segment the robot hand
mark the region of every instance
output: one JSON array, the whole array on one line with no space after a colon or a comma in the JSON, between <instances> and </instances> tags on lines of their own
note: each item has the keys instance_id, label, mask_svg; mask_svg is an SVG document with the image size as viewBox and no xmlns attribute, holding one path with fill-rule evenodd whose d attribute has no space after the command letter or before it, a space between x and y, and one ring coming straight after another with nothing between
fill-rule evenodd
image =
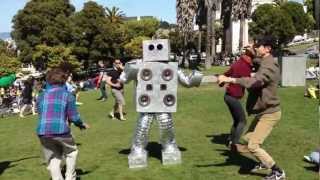
<instances>
[{"instance_id":1,"label":"robot hand","mask_svg":"<svg viewBox=\"0 0 320 180\"><path fill-rule=\"evenodd\" d=\"M127 83L131 81L132 80L136 80L137 78L137 74L139 69L138 68L137 63L140 61L138 60L134 60L126 63L123 71L120 76L120 82L123 83Z\"/></svg>"},{"instance_id":2,"label":"robot hand","mask_svg":"<svg viewBox=\"0 0 320 180\"><path fill-rule=\"evenodd\" d=\"M198 87L201 83L203 76L204 75L200 72L195 70L191 71L193 72L188 76L187 77L181 69L178 70L178 75L180 83L184 86L187 87L196 87L194 86Z\"/></svg>"}]
</instances>

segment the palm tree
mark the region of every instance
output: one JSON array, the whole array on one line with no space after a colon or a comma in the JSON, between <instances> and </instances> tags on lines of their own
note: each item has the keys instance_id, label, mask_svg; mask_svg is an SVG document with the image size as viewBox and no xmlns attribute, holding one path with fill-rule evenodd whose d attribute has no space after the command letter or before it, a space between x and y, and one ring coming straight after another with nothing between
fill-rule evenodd
<instances>
[{"instance_id":1,"label":"palm tree","mask_svg":"<svg viewBox=\"0 0 320 180\"><path fill-rule=\"evenodd\" d=\"M226 55L232 52L232 23L231 16L232 6L233 4L231 0L222 0L221 9L221 17L223 25L223 40L222 49L225 55Z\"/></svg>"},{"instance_id":2,"label":"palm tree","mask_svg":"<svg viewBox=\"0 0 320 180\"><path fill-rule=\"evenodd\" d=\"M220 8L221 0L205 0L205 5L207 13L207 27L206 54L206 58L205 65L206 69L210 68L216 56L216 40L215 36L216 32L215 26L216 16L216 11Z\"/></svg>"},{"instance_id":3,"label":"palm tree","mask_svg":"<svg viewBox=\"0 0 320 180\"><path fill-rule=\"evenodd\" d=\"M107 17L109 21L110 22L115 24L122 23L124 19L125 15L118 7L114 7L114 5L111 9L107 7L104 9L106 9Z\"/></svg>"},{"instance_id":4,"label":"palm tree","mask_svg":"<svg viewBox=\"0 0 320 180\"><path fill-rule=\"evenodd\" d=\"M232 3L233 3L232 8L232 19L236 21L239 20L240 20L240 32L239 49L242 49L244 45L244 32L245 20L250 17L251 13L252 4L252 0L233 0Z\"/></svg>"},{"instance_id":5,"label":"palm tree","mask_svg":"<svg viewBox=\"0 0 320 180\"><path fill-rule=\"evenodd\" d=\"M189 53L186 48L189 43L191 42L192 38L193 29L194 23L194 18L196 14L197 6L197 0L177 0L176 2L177 22L178 28L181 33L182 33L184 45L183 46L183 57L182 64L180 65L184 66L184 64L187 54L189 54Z\"/></svg>"}]
</instances>

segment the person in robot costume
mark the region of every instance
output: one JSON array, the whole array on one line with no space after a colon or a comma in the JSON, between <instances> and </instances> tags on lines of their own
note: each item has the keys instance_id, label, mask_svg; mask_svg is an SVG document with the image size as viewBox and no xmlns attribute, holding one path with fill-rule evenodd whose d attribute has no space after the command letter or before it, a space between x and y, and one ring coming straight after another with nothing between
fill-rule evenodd
<instances>
[{"instance_id":1,"label":"person in robot costume","mask_svg":"<svg viewBox=\"0 0 320 180\"><path fill-rule=\"evenodd\" d=\"M128 157L129 168L139 168L147 166L147 152L145 148L148 142L148 136L151 124L154 119L158 122L160 131L160 142L162 146L162 163L165 165L181 163L181 154L175 140L172 112L176 112L177 100L177 92L178 80L184 86L188 87L199 86L203 76L200 72L194 71L188 76L185 75L182 70L178 69L178 62L169 62L169 55L170 51L169 40L165 39L160 39L156 40L147 40L143 42L143 60L137 60L126 63L124 70L120 77L120 81L127 83L132 80L134 80L136 84L135 94L136 106L136 110L140 113L131 148L131 152Z\"/></svg>"}]
</instances>

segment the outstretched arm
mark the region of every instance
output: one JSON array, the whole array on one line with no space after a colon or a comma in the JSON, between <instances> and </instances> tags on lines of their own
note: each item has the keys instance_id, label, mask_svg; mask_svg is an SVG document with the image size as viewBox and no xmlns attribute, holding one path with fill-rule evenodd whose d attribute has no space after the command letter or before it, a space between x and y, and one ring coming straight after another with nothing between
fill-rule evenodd
<instances>
[{"instance_id":1,"label":"outstretched arm","mask_svg":"<svg viewBox=\"0 0 320 180\"><path fill-rule=\"evenodd\" d=\"M120 82L124 83L128 83L132 80L136 80L137 78L138 69L137 65L137 61L130 61L132 62L127 62L125 66L123 71L120 76Z\"/></svg>"},{"instance_id":2,"label":"outstretched arm","mask_svg":"<svg viewBox=\"0 0 320 180\"><path fill-rule=\"evenodd\" d=\"M194 71L190 74L188 76L184 74L184 73L180 68L178 71L178 77L179 81L183 86L188 87L192 87L199 86L202 80L203 76L203 74L198 71Z\"/></svg>"}]
</instances>

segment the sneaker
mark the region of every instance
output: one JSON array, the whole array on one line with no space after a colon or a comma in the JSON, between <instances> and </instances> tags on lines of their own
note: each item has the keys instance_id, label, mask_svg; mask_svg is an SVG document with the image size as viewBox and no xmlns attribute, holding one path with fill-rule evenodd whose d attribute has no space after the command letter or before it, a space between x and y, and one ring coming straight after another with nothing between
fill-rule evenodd
<instances>
[{"instance_id":1,"label":"sneaker","mask_svg":"<svg viewBox=\"0 0 320 180\"><path fill-rule=\"evenodd\" d=\"M114 119L115 117L113 112L110 112L109 115L110 118Z\"/></svg>"},{"instance_id":2,"label":"sneaker","mask_svg":"<svg viewBox=\"0 0 320 180\"><path fill-rule=\"evenodd\" d=\"M104 98L103 98L98 101L104 102L107 100Z\"/></svg>"},{"instance_id":3,"label":"sneaker","mask_svg":"<svg viewBox=\"0 0 320 180\"><path fill-rule=\"evenodd\" d=\"M268 170L268 169L264 164L260 163L258 164L252 169L251 168L251 172L254 172L264 170Z\"/></svg>"},{"instance_id":4,"label":"sneaker","mask_svg":"<svg viewBox=\"0 0 320 180\"><path fill-rule=\"evenodd\" d=\"M273 171L268 175L266 177L265 176L263 180L282 180L286 178L285 172L282 170L282 172L277 171Z\"/></svg>"},{"instance_id":5,"label":"sneaker","mask_svg":"<svg viewBox=\"0 0 320 180\"><path fill-rule=\"evenodd\" d=\"M123 117L120 117L121 122L122 121L126 121L127 120Z\"/></svg>"},{"instance_id":6,"label":"sneaker","mask_svg":"<svg viewBox=\"0 0 320 180\"><path fill-rule=\"evenodd\" d=\"M76 105L79 106L83 105L83 103L81 102L76 102Z\"/></svg>"},{"instance_id":7,"label":"sneaker","mask_svg":"<svg viewBox=\"0 0 320 180\"><path fill-rule=\"evenodd\" d=\"M313 163L312 162L312 161L310 157L311 156L304 156L304 160L307 162Z\"/></svg>"}]
</instances>

